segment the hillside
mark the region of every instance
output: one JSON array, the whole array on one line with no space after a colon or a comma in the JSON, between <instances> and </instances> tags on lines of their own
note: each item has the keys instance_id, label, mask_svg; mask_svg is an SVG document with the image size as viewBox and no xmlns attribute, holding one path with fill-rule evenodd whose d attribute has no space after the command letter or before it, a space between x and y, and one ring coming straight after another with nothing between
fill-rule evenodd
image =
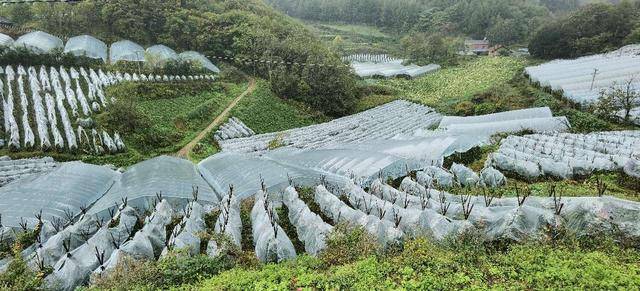
<instances>
[{"instance_id":1,"label":"hillside","mask_svg":"<svg viewBox=\"0 0 640 291\"><path fill-rule=\"evenodd\" d=\"M0 17L15 22L0 28L0 185L0 290L540 290L640 290L640 78L640 3L591 4L586 0L179 0L89 0L76 3L13 3L0 6ZM74 40L100 49L76 49Z\"/></svg>"},{"instance_id":2,"label":"hillside","mask_svg":"<svg viewBox=\"0 0 640 291\"><path fill-rule=\"evenodd\" d=\"M58 36L70 36L89 34L109 43L125 38L146 45L162 43L178 51L195 50L210 56L306 63L322 62L324 66L299 66L282 64L274 65L265 63L237 62L233 64L270 80L277 95L281 97L306 103L313 108L333 116L347 115L355 105L354 80L338 58L301 24L275 11L259 0L199 1L182 1L178 7L172 1L151 0L136 2L118 0L114 1L86 1L73 5L52 5L43 3L3 6L0 15L7 15L24 26L42 30Z\"/></svg>"}]
</instances>

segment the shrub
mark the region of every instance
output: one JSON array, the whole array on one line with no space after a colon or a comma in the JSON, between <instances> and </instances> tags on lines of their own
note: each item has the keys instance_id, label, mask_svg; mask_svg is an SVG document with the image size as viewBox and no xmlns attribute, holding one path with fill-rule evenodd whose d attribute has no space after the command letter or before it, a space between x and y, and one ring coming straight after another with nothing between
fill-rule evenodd
<instances>
[{"instance_id":1,"label":"shrub","mask_svg":"<svg viewBox=\"0 0 640 291\"><path fill-rule=\"evenodd\" d=\"M39 290L43 282L43 279L47 272L41 273L37 273L29 267L20 254L22 250L17 243L13 250L14 256L11 262L9 262L6 270L0 274L0 289L5 290Z\"/></svg>"},{"instance_id":2,"label":"shrub","mask_svg":"<svg viewBox=\"0 0 640 291\"><path fill-rule=\"evenodd\" d=\"M483 103L476 105L474 108L474 113L477 115L482 115L491 114L497 112L498 110L497 106L493 103Z\"/></svg>"},{"instance_id":3,"label":"shrub","mask_svg":"<svg viewBox=\"0 0 640 291\"><path fill-rule=\"evenodd\" d=\"M458 103L455 107L455 111L456 115L463 116L469 116L474 115L475 111L475 105L470 101L463 101Z\"/></svg>"},{"instance_id":4,"label":"shrub","mask_svg":"<svg viewBox=\"0 0 640 291\"><path fill-rule=\"evenodd\" d=\"M328 247L318 257L327 265L340 265L352 262L376 254L381 249L375 238L362 227L354 227L344 224L338 224L332 232L328 235L326 243Z\"/></svg>"}]
</instances>

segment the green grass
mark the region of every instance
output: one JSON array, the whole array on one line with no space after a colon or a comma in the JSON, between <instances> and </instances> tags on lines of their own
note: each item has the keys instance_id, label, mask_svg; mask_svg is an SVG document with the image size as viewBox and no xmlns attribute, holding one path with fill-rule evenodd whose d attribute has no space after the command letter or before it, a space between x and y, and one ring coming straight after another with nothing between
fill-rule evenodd
<instances>
[{"instance_id":1,"label":"green grass","mask_svg":"<svg viewBox=\"0 0 640 291\"><path fill-rule=\"evenodd\" d=\"M614 246L592 249L583 247L578 244L563 244L557 245L528 243L512 245L503 251L486 248L477 242L447 246L435 244L421 238L405 242L404 250L397 254L370 256L342 265L326 265L323 260L303 255L292 261L279 264L272 264L254 268L237 267L185 289L216 290L289 290L297 289L344 290L382 290L399 289L420 290L493 289L501 290L508 289L640 289L640 253L636 250L620 249Z\"/></svg>"},{"instance_id":2,"label":"green grass","mask_svg":"<svg viewBox=\"0 0 640 291\"><path fill-rule=\"evenodd\" d=\"M378 84L389 87L397 91L396 99L406 99L433 107L442 112L450 112L460 102L469 100L475 94L481 93L491 88L508 83L515 75L521 73L527 63L524 59L507 57L479 57L458 66L445 68L431 74L412 80L398 79L380 80ZM387 102L393 98L376 96L371 97L365 97L360 102L359 108L370 108Z\"/></svg>"},{"instance_id":3,"label":"green grass","mask_svg":"<svg viewBox=\"0 0 640 291\"><path fill-rule=\"evenodd\" d=\"M235 116L241 120L258 134L263 133L275 132L314 124L326 121L330 119L320 113L316 112L300 103L282 99L273 94L267 81L258 80L256 89L253 94L245 97L231 112L231 116Z\"/></svg>"}]
</instances>

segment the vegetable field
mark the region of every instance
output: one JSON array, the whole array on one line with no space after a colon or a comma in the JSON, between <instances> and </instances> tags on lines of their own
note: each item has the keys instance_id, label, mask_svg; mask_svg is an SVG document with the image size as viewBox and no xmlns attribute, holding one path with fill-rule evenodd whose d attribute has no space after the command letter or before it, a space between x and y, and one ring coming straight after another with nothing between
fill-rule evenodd
<instances>
[{"instance_id":1,"label":"vegetable field","mask_svg":"<svg viewBox=\"0 0 640 291\"><path fill-rule=\"evenodd\" d=\"M484 92L489 89L506 83L522 72L527 62L523 59L507 57L481 57L459 66L442 69L439 71L414 80L395 79L379 81L379 84L396 90L398 98L406 99L434 107L438 109L455 106L457 102L468 100L472 95ZM376 97L361 99L361 107L372 107L377 100L387 101L383 98Z\"/></svg>"}]
</instances>

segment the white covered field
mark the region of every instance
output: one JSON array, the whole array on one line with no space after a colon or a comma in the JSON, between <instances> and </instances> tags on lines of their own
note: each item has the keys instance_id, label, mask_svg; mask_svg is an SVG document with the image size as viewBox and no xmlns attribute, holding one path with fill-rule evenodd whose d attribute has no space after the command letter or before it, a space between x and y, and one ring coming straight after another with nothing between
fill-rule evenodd
<instances>
[{"instance_id":1,"label":"white covered field","mask_svg":"<svg viewBox=\"0 0 640 291\"><path fill-rule=\"evenodd\" d=\"M74 151L80 149L94 153L117 153L125 150L125 145L120 135L116 132L108 132L94 125L93 116L108 107L112 100L103 93L106 87L125 81L150 82L193 80L214 80L212 75L188 76L166 76L132 74L80 68L7 66L3 69L4 78L0 79L0 98L2 98L2 113L6 144L10 149L15 150L38 148L44 150Z\"/></svg>"},{"instance_id":2,"label":"white covered field","mask_svg":"<svg viewBox=\"0 0 640 291\"><path fill-rule=\"evenodd\" d=\"M536 66L526 68L525 71L534 82L538 82L542 87L548 87L553 90L562 92L565 97L577 103L589 105L598 101L603 91L609 91L612 87L625 86L629 81L633 90L640 91L640 45L630 45L609 53L583 57L571 60L556 60ZM639 117L636 111L634 117Z\"/></svg>"},{"instance_id":3,"label":"white covered field","mask_svg":"<svg viewBox=\"0 0 640 291\"><path fill-rule=\"evenodd\" d=\"M354 55L343 58L343 61L349 62L357 75L362 78L369 78L377 76L386 78L399 77L405 77L416 78L439 70L442 66L435 64L431 64L424 66L420 66L413 64L405 65L403 60L392 58L386 55L365 55Z\"/></svg>"}]
</instances>

